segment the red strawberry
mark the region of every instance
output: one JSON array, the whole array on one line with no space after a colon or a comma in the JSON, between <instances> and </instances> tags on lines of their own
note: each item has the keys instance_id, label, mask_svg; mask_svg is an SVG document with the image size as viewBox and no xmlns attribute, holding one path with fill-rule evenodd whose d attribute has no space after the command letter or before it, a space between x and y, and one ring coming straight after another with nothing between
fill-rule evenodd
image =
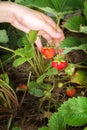
<instances>
[{"instance_id":1,"label":"red strawberry","mask_svg":"<svg viewBox=\"0 0 87 130\"><path fill-rule=\"evenodd\" d=\"M16 91L27 91L28 90L28 86L24 84L20 84L16 87Z\"/></svg>"},{"instance_id":2,"label":"red strawberry","mask_svg":"<svg viewBox=\"0 0 87 130\"><path fill-rule=\"evenodd\" d=\"M46 59L50 59L54 57L55 53L55 49L51 47L44 47L41 49L41 53L45 56Z\"/></svg>"},{"instance_id":3,"label":"red strawberry","mask_svg":"<svg viewBox=\"0 0 87 130\"><path fill-rule=\"evenodd\" d=\"M77 90L73 87L68 87L66 90L66 92L67 96L72 97L75 95L76 91Z\"/></svg>"},{"instance_id":4,"label":"red strawberry","mask_svg":"<svg viewBox=\"0 0 87 130\"><path fill-rule=\"evenodd\" d=\"M65 61L61 61L59 64L57 61L53 61L52 64L52 68L55 68L60 71L65 69L67 66L67 62Z\"/></svg>"}]
</instances>

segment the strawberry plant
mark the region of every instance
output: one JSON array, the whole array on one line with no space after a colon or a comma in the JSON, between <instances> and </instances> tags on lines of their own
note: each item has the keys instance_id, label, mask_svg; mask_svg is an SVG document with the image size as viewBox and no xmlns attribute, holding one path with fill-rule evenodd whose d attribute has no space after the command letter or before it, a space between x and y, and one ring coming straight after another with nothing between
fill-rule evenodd
<instances>
[{"instance_id":1,"label":"strawberry plant","mask_svg":"<svg viewBox=\"0 0 87 130\"><path fill-rule=\"evenodd\" d=\"M2 106L7 107L10 109L13 107L13 104L16 109L19 105L16 93L15 92L12 88L12 87L8 85L10 84L8 84L4 81L0 79L0 101L2 105Z\"/></svg>"},{"instance_id":2,"label":"strawberry plant","mask_svg":"<svg viewBox=\"0 0 87 130\"><path fill-rule=\"evenodd\" d=\"M20 90L27 90L28 93L37 97L40 99L39 112L43 112L44 110L49 111L55 107L55 111L52 115L48 122L47 126L37 129L40 130L66 130L67 126L78 127L87 124L87 104L86 106L87 98L85 97L81 97L81 92L79 97L77 97L78 93L78 89L80 92L80 89L84 91L84 96L86 95L87 77L87 73L85 70L87 67L87 61L85 61L85 57L84 57L82 62L77 63L73 63L69 58L68 56L71 52L80 50L86 54L87 54L87 37L86 39L87 31L87 1L79 0L45 0L47 1L41 0L15 0L15 2L21 4L30 8L33 8L47 14L49 16L54 19L57 25L56 28L58 31L58 27L62 27L61 28L64 32L65 36L64 40L62 40L58 46L51 46L49 47L47 42L47 46L43 46L41 52L39 52L35 44L34 44L37 37L37 31L31 30L29 34L27 35L25 34L21 35L21 37L18 42L18 48L14 49L12 49L2 46L0 46L0 48L10 51L12 54L12 58L14 58L13 65L13 66L17 67L20 66L26 62L29 64L29 69L28 74L29 72L28 82L26 83L29 87L28 91L27 89L24 85L20 87L19 85L16 90L22 89ZM5 39L3 39L1 34L0 41L0 42L5 43L9 40L6 31L2 31L0 32L4 35ZM9 82L7 75L6 74L8 73L5 73L0 75L0 79L1 78L7 82ZM1 93L1 99L6 101L7 105L11 103L8 95L9 102L5 99L3 95ZM64 97L63 101L65 102L61 104L59 101L59 97ZM16 98L16 95L14 95L13 90L9 90L10 91L12 91L13 96L12 94L13 101L17 103L14 99L13 94ZM68 87L68 90L66 86L73 86L73 88ZM5 91L5 96L7 100L6 92L8 91ZM2 92L4 88L5 87L1 87ZM55 45L55 41L53 38L53 42ZM54 98L55 96L56 94L58 98ZM66 98L69 100L65 101L65 99ZM57 88L57 92L53 93L55 92ZM41 36L41 40L43 40L42 38ZM47 103L46 101L48 101L48 105ZM9 89L6 87L7 90Z\"/></svg>"}]
</instances>

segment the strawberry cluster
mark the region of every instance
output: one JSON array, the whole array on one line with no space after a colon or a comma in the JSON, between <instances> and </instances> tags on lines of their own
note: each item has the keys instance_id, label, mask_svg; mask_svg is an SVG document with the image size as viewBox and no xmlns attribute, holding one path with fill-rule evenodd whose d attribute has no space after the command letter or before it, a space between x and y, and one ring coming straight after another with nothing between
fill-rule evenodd
<instances>
[{"instance_id":1,"label":"strawberry cluster","mask_svg":"<svg viewBox=\"0 0 87 130\"><path fill-rule=\"evenodd\" d=\"M53 61L52 61L52 68L56 68L58 71L64 70L67 67L68 64L67 64L67 61L63 58L63 56L60 56L60 55L56 55L56 50L53 47L44 47L42 49L41 52L46 59L52 59L53 58ZM56 55L56 56L55 55Z\"/></svg>"},{"instance_id":2,"label":"strawberry cluster","mask_svg":"<svg viewBox=\"0 0 87 130\"><path fill-rule=\"evenodd\" d=\"M63 69L68 76L72 76L74 74L75 68L74 64L70 63L67 62L63 55L58 55L56 52L55 48L51 47L43 47L41 51L41 52L46 59L51 59L51 67L54 68L59 71L63 71ZM68 87L66 90L66 95L69 97L73 97L75 95L76 91L75 87ZM62 84L59 86L64 86Z\"/></svg>"}]
</instances>

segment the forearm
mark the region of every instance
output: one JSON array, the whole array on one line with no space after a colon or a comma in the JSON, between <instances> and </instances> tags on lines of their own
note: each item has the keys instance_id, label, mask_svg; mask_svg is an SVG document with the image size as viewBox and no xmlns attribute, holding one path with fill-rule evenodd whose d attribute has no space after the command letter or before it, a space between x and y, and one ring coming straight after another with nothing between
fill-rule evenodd
<instances>
[{"instance_id":1,"label":"forearm","mask_svg":"<svg viewBox=\"0 0 87 130\"><path fill-rule=\"evenodd\" d=\"M13 18L12 11L11 13L12 7L11 5L13 4L10 2L0 2L0 24L2 22L6 22L11 23L11 22Z\"/></svg>"}]
</instances>

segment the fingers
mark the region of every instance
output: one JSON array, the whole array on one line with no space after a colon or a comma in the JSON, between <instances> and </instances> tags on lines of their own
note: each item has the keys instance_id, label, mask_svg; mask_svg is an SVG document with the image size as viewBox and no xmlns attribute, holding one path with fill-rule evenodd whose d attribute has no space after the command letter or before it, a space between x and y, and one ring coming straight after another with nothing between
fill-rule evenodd
<instances>
[{"instance_id":1,"label":"fingers","mask_svg":"<svg viewBox=\"0 0 87 130\"><path fill-rule=\"evenodd\" d=\"M49 24L51 24L49 25L56 29L56 23L52 20L53 19L43 14L42 17L44 18L44 22L45 21Z\"/></svg>"},{"instance_id":2,"label":"fingers","mask_svg":"<svg viewBox=\"0 0 87 130\"><path fill-rule=\"evenodd\" d=\"M36 44L39 51L41 52L42 46L42 44L39 36L38 36L35 42L35 44Z\"/></svg>"},{"instance_id":3,"label":"fingers","mask_svg":"<svg viewBox=\"0 0 87 130\"><path fill-rule=\"evenodd\" d=\"M42 31L42 30L38 32L39 37L40 35L46 39L49 43L52 42L52 39L50 35L44 31Z\"/></svg>"},{"instance_id":4,"label":"fingers","mask_svg":"<svg viewBox=\"0 0 87 130\"><path fill-rule=\"evenodd\" d=\"M43 24L46 24L42 27L45 27L44 30L46 32L53 38L61 38L63 32L62 31L59 27L57 30L57 25L56 24L53 20L53 19L46 15L42 14L41 14L44 22L46 22Z\"/></svg>"},{"instance_id":5,"label":"fingers","mask_svg":"<svg viewBox=\"0 0 87 130\"><path fill-rule=\"evenodd\" d=\"M21 24L15 20L10 24L13 26L22 31L26 33L28 33L30 29L29 29Z\"/></svg>"},{"instance_id":6,"label":"fingers","mask_svg":"<svg viewBox=\"0 0 87 130\"><path fill-rule=\"evenodd\" d=\"M61 33L56 31L54 27L53 29L52 25L51 27L50 24L44 23L44 26L42 26L42 30L43 30L47 33L53 38L61 38Z\"/></svg>"},{"instance_id":7,"label":"fingers","mask_svg":"<svg viewBox=\"0 0 87 130\"><path fill-rule=\"evenodd\" d=\"M53 38L47 33L43 31L39 31L38 35L42 35L43 38L45 38L50 46L58 46L60 42L64 39L64 35L61 29L59 30L61 33L61 37L59 38Z\"/></svg>"},{"instance_id":8,"label":"fingers","mask_svg":"<svg viewBox=\"0 0 87 130\"><path fill-rule=\"evenodd\" d=\"M61 35L63 36L59 39L55 39L55 46L58 47L61 41L64 39L64 35Z\"/></svg>"}]
</instances>

